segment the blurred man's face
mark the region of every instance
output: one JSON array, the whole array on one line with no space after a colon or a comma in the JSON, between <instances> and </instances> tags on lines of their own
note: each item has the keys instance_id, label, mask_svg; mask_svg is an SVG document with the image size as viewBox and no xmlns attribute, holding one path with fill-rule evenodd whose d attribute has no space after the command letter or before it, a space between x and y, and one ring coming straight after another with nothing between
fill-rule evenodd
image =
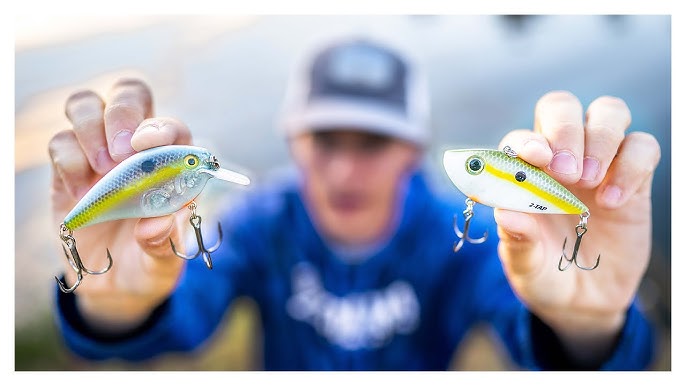
<instances>
[{"instance_id":1,"label":"blurred man's face","mask_svg":"<svg viewBox=\"0 0 686 386\"><path fill-rule=\"evenodd\" d=\"M370 243L384 236L399 207L398 194L403 191L409 171L415 167L420 152L417 147L407 142L380 135L342 130L335 130L303 134L293 139L291 145L294 158L304 173L305 193L308 206L312 212L316 225L324 235L337 242L345 244Z\"/></svg>"}]
</instances>

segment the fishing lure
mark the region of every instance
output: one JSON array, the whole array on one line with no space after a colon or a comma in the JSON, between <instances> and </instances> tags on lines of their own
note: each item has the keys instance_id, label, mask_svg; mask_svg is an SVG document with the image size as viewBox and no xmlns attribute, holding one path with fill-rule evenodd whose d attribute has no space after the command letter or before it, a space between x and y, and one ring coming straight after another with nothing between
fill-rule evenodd
<instances>
[{"instance_id":1,"label":"fishing lure","mask_svg":"<svg viewBox=\"0 0 686 386\"><path fill-rule=\"evenodd\" d=\"M191 210L190 222L194 229L199 251L191 257L179 253L170 238L172 251L179 257L190 260L202 255L207 266L211 269L212 265L210 254L216 250L221 242L222 234L221 225L218 224L219 235L217 243L211 248L205 248L200 227L201 217L196 214L196 205L193 200L200 194L209 179L214 178L247 186L250 182L248 177L239 173L221 168L217 158L206 149L194 146L172 145L148 149L135 154L117 165L92 187L66 216L60 225L59 236L64 243L63 248L66 258L77 274L77 282L69 288L56 277L57 282L61 291L67 293L73 292L81 282L85 274L96 275L106 273L111 267L113 262L109 249L107 249L108 266L100 271L94 271L86 268L79 255L73 233L77 229L108 221L131 218L145 218L162 216L173 213L186 206ZM70 250L69 254L64 245Z\"/></svg>"},{"instance_id":2,"label":"fishing lure","mask_svg":"<svg viewBox=\"0 0 686 386\"><path fill-rule=\"evenodd\" d=\"M460 241L455 243L453 251L457 252L465 241L475 244L483 243L487 237L487 232L480 239L473 239L468 234L470 221L473 215L473 208L475 201L489 206L523 212L547 214L579 214L580 222L575 228L577 236L571 259L565 254L566 238L563 244L563 250L557 269L564 271L574 262L580 269L593 270L598 266L600 255L593 267L585 267L578 264L577 255L582 236L587 232L587 221L590 215L587 206L562 185L540 169L519 158L510 147L506 146L502 151L482 149L449 150L444 153L443 161L445 170L453 184L468 197L464 203L468 206L463 213L465 221L464 231L460 232L457 226L457 215L454 219L454 229ZM563 258L568 262L563 269L562 262Z\"/></svg>"}]
</instances>

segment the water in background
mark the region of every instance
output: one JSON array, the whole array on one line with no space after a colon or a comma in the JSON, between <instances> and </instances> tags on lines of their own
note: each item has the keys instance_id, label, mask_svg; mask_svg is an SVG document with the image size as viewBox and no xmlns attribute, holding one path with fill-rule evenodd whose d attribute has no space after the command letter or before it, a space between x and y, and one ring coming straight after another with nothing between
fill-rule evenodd
<instances>
[{"instance_id":1,"label":"water in background","mask_svg":"<svg viewBox=\"0 0 686 386\"><path fill-rule=\"evenodd\" d=\"M606 94L622 97L633 111L631 130L650 131L662 145L662 160L655 173L653 196L654 229L653 257L639 294L666 341L658 368L670 369L671 263L671 18L667 16L496 16L251 17L195 16L142 17L104 20L76 29L78 21L47 21L17 32L15 87L16 132L15 207L16 242L15 303L17 369L61 368L75 366L45 355L45 340L59 341L38 332L51 317L52 276L62 269L56 226L50 218L48 140L55 132L69 127L63 112L65 98L76 89L91 88L106 95L109 86L120 76L136 76L145 79L153 90L157 115L178 117L189 124L197 144L214 150L259 182L289 160L286 145L273 127L287 78L300 55L314 44L331 37L354 33L380 38L410 52L428 73L432 100L433 141L426 157L442 179L439 160L445 148L479 146L495 148L503 134L515 128L531 128L535 101L549 90L566 89L577 95L586 107L595 97ZM235 190L225 189L221 193L236 194Z\"/></svg>"}]
</instances>

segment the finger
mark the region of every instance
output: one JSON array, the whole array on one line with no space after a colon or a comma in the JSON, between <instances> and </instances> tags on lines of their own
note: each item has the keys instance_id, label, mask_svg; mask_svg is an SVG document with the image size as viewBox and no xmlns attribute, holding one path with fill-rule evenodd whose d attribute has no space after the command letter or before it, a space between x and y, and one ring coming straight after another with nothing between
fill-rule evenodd
<instances>
[{"instance_id":1,"label":"finger","mask_svg":"<svg viewBox=\"0 0 686 386\"><path fill-rule=\"evenodd\" d=\"M131 145L135 151L141 151L153 147L174 144L191 144L191 136L189 128L182 122L173 118L151 118L143 121L136 130L131 140Z\"/></svg>"},{"instance_id":2,"label":"finger","mask_svg":"<svg viewBox=\"0 0 686 386\"><path fill-rule=\"evenodd\" d=\"M542 260L543 253L534 253L535 248L540 245L538 234L538 225L532 215L524 213L501 209L494 209L494 217L498 227L498 235L500 239L499 246L499 253L505 270L509 273L529 277L536 274L544 265Z\"/></svg>"},{"instance_id":3,"label":"finger","mask_svg":"<svg viewBox=\"0 0 686 386\"><path fill-rule=\"evenodd\" d=\"M152 116L152 95L147 85L136 79L125 79L116 83L111 91L104 112L105 131L111 157L115 162L119 162L134 153L131 143L131 138L135 130L143 120Z\"/></svg>"},{"instance_id":4,"label":"finger","mask_svg":"<svg viewBox=\"0 0 686 386\"><path fill-rule=\"evenodd\" d=\"M53 168L52 172L50 197L54 211L52 212L56 217L53 219L58 223L62 221L64 214L70 210L74 206L75 198L68 189L63 180L61 175L53 163Z\"/></svg>"},{"instance_id":5,"label":"finger","mask_svg":"<svg viewBox=\"0 0 686 386\"><path fill-rule=\"evenodd\" d=\"M517 154L521 158L533 165L542 168L549 164L552 158L552 151L549 146L547 141L543 135L529 130L521 129L509 132L501 141L499 146L500 150L506 146L510 146Z\"/></svg>"},{"instance_id":6,"label":"finger","mask_svg":"<svg viewBox=\"0 0 686 386\"><path fill-rule=\"evenodd\" d=\"M159 217L142 219L137 222L134 231L134 237L146 255L142 264L149 273L161 273L173 271L179 268L184 260L174 255L170 242L170 238L178 249L183 252L183 243L180 236L179 228L177 224L178 220L176 214Z\"/></svg>"},{"instance_id":7,"label":"finger","mask_svg":"<svg viewBox=\"0 0 686 386\"><path fill-rule=\"evenodd\" d=\"M109 153L105 136L103 117L104 103L100 97L92 91L87 90L72 94L67 100L65 107L65 114L72 124L77 138L87 157L92 168L99 174L104 174L113 168L115 164Z\"/></svg>"},{"instance_id":8,"label":"finger","mask_svg":"<svg viewBox=\"0 0 686 386\"><path fill-rule=\"evenodd\" d=\"M625 132L631 123L631 114L629 108L622 99L606 96L597 99L589 105L586 115L584 156L583 163L583 169L580 181L585 188L595 188L603 179L624 137Z\"/></svg>"},{"instance_id":9,"label":"finger","mask_svg":"<svg viewBox=\"0 0 686 386\"><path fill-rule=\"evenodd\" d=\"M622 143L614 160L611 164L605 178L599 187L597 192L596 201L603 207L610 209L621 207L628 199L636 194L650 196L651 183L653 174L661 157L659 144L653 135L641 132L634 132L627 135Z\"/></svg>"},{"instance_id":10,"label":"finger","mask_svg":"<svg viewBox=\"0 0 686 386\"><path fill-rule=\"evenodd\" d=\"M573 94L563 91L555 91L544 95L538 102L535 109L534 129L546 138L553 152L553 158L546 168L553 177L563 183L569 184L577 182L581 175L581 162L584 152L583 108L580 102Z\"/></svg>"},{"instance_id":11,"label":"finger","mask_svg":"<svg viewBox=\"0 0 686 386\"><path fill-rule=\"evenodd\" d=\"M71 130L65 130L52 137L48 145L48 151L52 162L53 170L53 187L64 187L69 195L74 200L80 199L88 190L93 181L95 174L91 168L88 160L77 140L75 133ZM56 182L54 179L60 179Z\"/></svg>"}]
</instances>

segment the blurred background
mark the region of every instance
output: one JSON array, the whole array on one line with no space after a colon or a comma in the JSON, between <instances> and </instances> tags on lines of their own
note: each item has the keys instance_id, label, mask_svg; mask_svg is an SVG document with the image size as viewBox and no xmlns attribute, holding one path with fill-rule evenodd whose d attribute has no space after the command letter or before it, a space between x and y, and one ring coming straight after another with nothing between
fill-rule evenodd
<instances>
[{"instance_id":1,"label":"blurred background","mask_svg":"<svg viewBox=\"0 0 686 386\"><path fill-rule=\"evenodd\" d=\"M662 145L662 159L655 173L653 196L653 245L651 263L638 293L644 308L657 328L660 347L653 370L671 370L671 16L333 16L154 16L132 15L117 17L17 17L16 22L15 61L15 370L133 369L188 370L247 370L260 369L259 328L255 305L248 299L238 299L211 341L196 352L184 355L173 354L140 364L119 361L87 362L66 351L55 329L52 305L55 275L63 269L55 224L51 221L49 197L50 171L47 144L52 134L69 127L64 114L64 100L75 91L87 88L105 95L114 81L122 76L143 78L153 90L157 115L178 117L192 129L196 144L210 148L258 182L289 161L287 146L273 126L290 71L305 50L325 39L353 33L379 38L409 52L428 73L432 102L433 141L426 157L438 181L449 186L439 162L446 148L479 146L496 148L502 135L515 128L531 128L536 100L549 90L570 89L586 107L595 97L606 94L622 97L631 108L633 119L630 130L651 132ZM451 368L469 370L503 370L514 369L487 328L479 325L457 351ZM236 189L222 188L221 194L243 194Z\"/></svg>"}]
</instances>

